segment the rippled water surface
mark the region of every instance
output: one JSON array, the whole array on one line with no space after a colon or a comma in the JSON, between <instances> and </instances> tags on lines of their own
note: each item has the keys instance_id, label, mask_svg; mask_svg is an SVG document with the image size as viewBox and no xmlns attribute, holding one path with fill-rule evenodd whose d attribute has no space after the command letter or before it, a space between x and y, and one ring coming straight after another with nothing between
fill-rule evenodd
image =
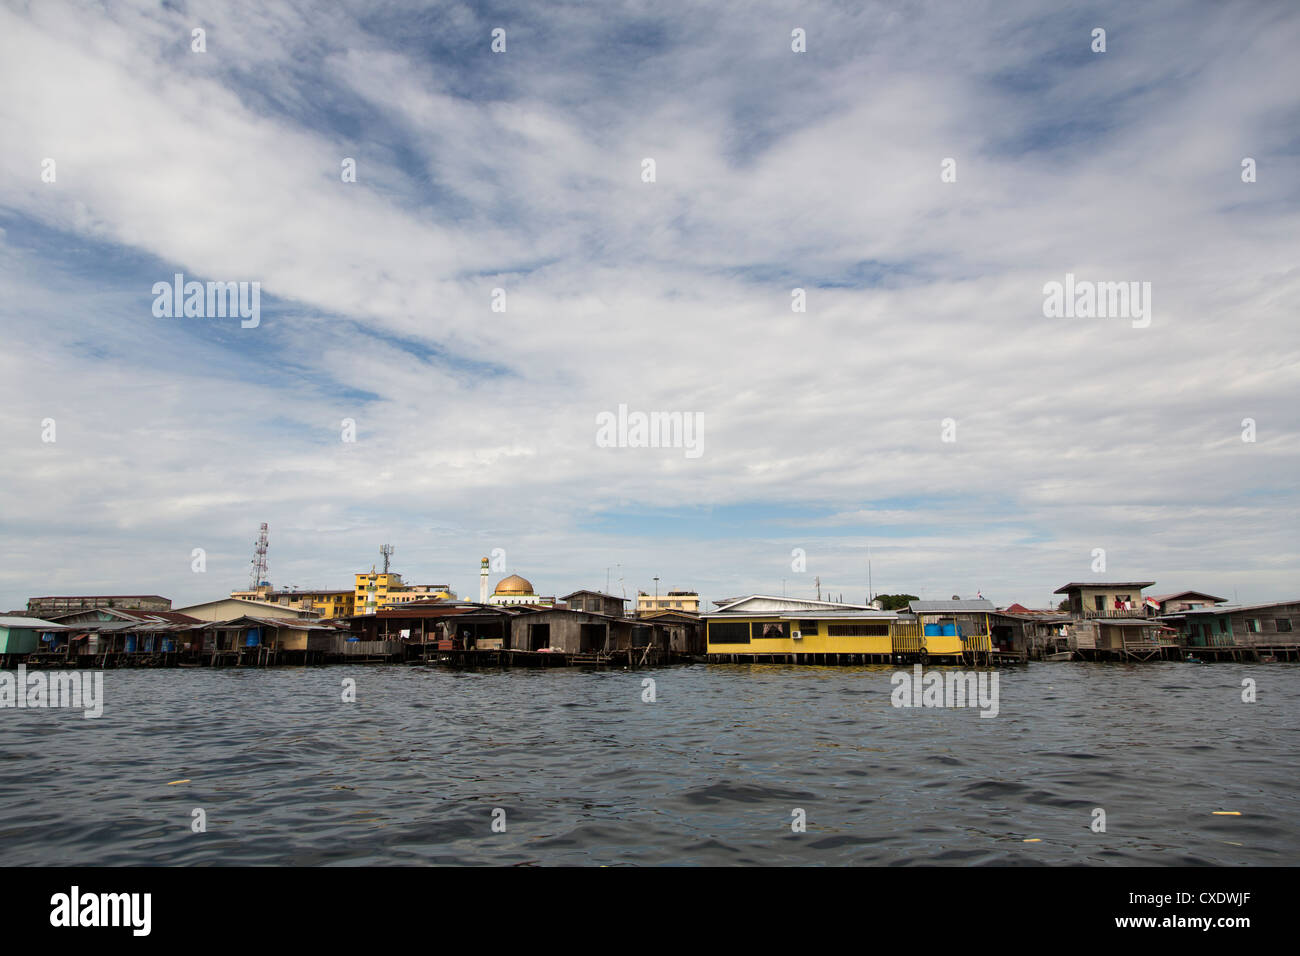
<instances>
[{"instance_id":1,"label":"rippled water surface","mask_svg":"<svg viewBox=\"0 0 1300 956\"><path fill-rule=\"evenodd\" d=\"M890 703L892 669L701 665L636 672L566 669L471 672L393 666L258 670L109 671L105 675L106 713L94 721L75 711L0 710L0 864L636 864L1295 864L1300 850L1300 665L1038 664L1000 671L1000 714L989 720L976 709L896 709ZM1243 677L1258 681L1258 703L1241 702ZM357 680L357 703L341 702L343 678ZM192 809L206 811L207 833L191 833ZM807 832L790 830L795 808L806 810ZM1090 829L1095 806L1107 813L1105 833ZM505 810L506 833L492 832L493 808ZM642 702L645 677L656 680L657 701Z\"/></svg>"}]
</instances>

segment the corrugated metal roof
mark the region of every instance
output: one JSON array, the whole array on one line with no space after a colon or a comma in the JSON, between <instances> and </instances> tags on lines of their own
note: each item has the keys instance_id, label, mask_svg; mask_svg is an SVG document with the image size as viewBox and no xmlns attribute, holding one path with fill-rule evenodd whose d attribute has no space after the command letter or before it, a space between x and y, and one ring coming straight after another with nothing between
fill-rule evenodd
<instances>
[{"instance_id":1,"label":"corrugated metal roof","mask_svg":"<svg viewBox=\"0 0 1300 956\"><path fill-rule=\"evenodd\" d=\"M1095 619L1089 619L1079 623L1121 627L1155 627L1159 626L1156 621L1136 618L1099 618Z\"/></svg>"},{"instance_id":2,"label":"corrugated metal roof","mask_svg":"<svg viewBox=\"0 0 1300 956\"><path fill-rule=\"evenodd\" d=\"M333 630L331 626L321 624L317 619L272 618L247 615L225 621L212 623L219 627L227 627L237 624L242 621L252 621L260 626L270 627L274 629L319 630Z\"/></svg>"},{"instance_id":3,"label":"corrugated metal roof","mask_svg":"<svg viewBox=\"0 0 1300 956\"><path fill-rule=\"evenodd\" d=\"M566 600L577 595L586 594L590 594L613 600L625 602L629 601L630 599L595 590L587 589L581 589L559 597L562 600Z\"/></svg>"},{"instance_id":4,"label":"corrugated metal roof","mask_svg":"<svg viewBox=\"0 0 1300 956\"><path fill-rule=\"evenodd\" d=\"M784 602L813 610L844 608L862 610L873 610L868 605L857 605L844 602L823 601L810 598L801 598L760 594L751 594L729 600L725 603L714 601L715 605L719 605L718 610L710 613L715 614L729 610L734 605L757 599L762 600ZM784 610L795 610L795 608L771 608L770 613L774 615L780 613ZM742 610L736 613L748 614L752 612ZM761 613L754 610L754 614Z\"/></svg>"},{"instance_id":5,"label":"corrugated metal roof","mask_svg":"<svg viewBox=\"0 0 1300 956\"><path fill-rule=\"evenodd\" d=\"M1040 610L1013 612L1004 610L993 612L996 616L1007 617L1027 622L1051 623L1071 621L1075 619L1069 613Z\"/></svg>"},{"instance_id":6,"label":"corrugated metal roof","mask_svg":"<svg viewBox=\"0 0 1300 956\"><path fill-rule=\"evenodd\" d=\"M1173 599L1190 595L1208 598L1219 604L1227 600L1204 592L1189 590L1188 591L1176 592L1168 594L1149 596L1149 599L1160 603L1164 603Z\"/></svg>"},{"instance_id":7,"label":"corrugated metal roof","mask_svg":"<svg viewBox=\"0 0 1300 956\"><path fill-rule=\"evenodd\" d=\"M845 610L834 609L822 610L815 609L807 611L782 611L779 615L782 619L797 620L806 619L810 620L863 619L878 619L893 620L897 618L897 612L871 609L857 610L843 609Z\"/></svg>"},{"instance_id":8,"label":"corrugated metal roof","mask_svg":"<svg viewBox=\"0 0 1300 956\"><path fill-rule=\"evenodd\" d=\"M914 613L941 612L963 612L984 611L993 612L997 610L990 599L964 599L962 600L920 600L909 602L908 608Z\"/></svg>"},{"instance_id":9,"label":"corrugated metal roof","mask_svg":"<svg viewBox=\"0 0 1300 956\"><path fill-rule=\"evenodd\" d=\"M66 629L66 626L38 618L17 616L0 616L0 626L10 628L48 629L59 630Z\"/></svg>"},{"instance_id":10,"label":"corrugated metal roof","mask_svg":"<svg viewBox=\"0 0 1300 956\"><path fill-rule=\"evenodd\" d=\"M1151 581L1099 582L1072 582L1057 589L1054 594L1064 594L1073 589L1085 588L1092 589L1133 588L1144 588L1152 586L1157 582Z\"/></svg>"},{"instance_id":11,"label":"corrugated metal roof","mask_svg":"<svg viewBox=\"0 0 1300 956\"><path fill-rule=\"evenodd\" d=\"M1280 601L1248 605L1219 605L1212 607L1198 608L1175 612L1163 616L1198 615L1211 614L1220 614L1240 612L1300 604L1300 599Z\"/></svg>"}]
</instances>

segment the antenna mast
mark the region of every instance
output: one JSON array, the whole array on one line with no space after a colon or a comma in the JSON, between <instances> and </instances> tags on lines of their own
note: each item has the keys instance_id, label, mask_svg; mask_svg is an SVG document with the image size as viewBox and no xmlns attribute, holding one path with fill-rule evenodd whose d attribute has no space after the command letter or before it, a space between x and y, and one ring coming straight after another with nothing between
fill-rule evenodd
<instances>
[{"instance_id":1,"label":"antenna mast","mask_svg":"<svg viewBox=\"0 0 1300 956\"><path fill-rule=\"evenodd\" d=\"M250 590L256 591L262 583L268 576L268 569L267 554L269 543L268 524L264 522L260 526L259 536L255 543L253 558L251 562L253 566L250 583Z\"/></svg>"},{"instance_id":2,"label":"antenna mast","mask_svg":"<svg viewBox=\"0 0 1300 956\"><path fill-rule=\"evenodd\" d=\"M382 544L380 550L383 560L383 573L388 575L390 566L390 558L394 551L393 545L388 544Z\"/></svg>"}]
</instances>

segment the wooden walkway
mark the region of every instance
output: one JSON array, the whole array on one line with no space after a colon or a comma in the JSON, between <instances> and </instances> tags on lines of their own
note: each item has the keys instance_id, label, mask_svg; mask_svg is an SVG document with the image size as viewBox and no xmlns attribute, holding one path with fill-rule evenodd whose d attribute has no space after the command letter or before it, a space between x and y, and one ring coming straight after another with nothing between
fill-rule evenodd
<instances>
[{"instance_id":1,"label":"wooden walkway","mask_svg":"<svg viewBox=\"0 0 1300 956\"><path fill-rule=\"evenodd\" d=\"M430 652L428 660L416 660L411 663L443 664L458 667L608 667L639 668L680 662L676 656L668 654L658 647L645 646L618 650L602 650L573 653L517 650L513 649L487 650L445 650Z\"/></svg>"}]
</instances>

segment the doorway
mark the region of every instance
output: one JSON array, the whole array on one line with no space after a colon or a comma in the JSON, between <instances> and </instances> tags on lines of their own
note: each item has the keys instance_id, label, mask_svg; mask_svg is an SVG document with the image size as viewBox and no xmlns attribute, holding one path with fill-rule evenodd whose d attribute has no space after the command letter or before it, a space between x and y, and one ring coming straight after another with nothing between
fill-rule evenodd
<instances>
[{"instance_id":1,"label":"doorway","mask_svg":"<svg viewBox=\"0 0 1300 956\"><path fill-rule=\"evenodd\" d=\"M530 631L529 650L536 651L544 647L548 647L550 642L550 624L535 624L531 625Z\"/></svg>"}]
</instances>

